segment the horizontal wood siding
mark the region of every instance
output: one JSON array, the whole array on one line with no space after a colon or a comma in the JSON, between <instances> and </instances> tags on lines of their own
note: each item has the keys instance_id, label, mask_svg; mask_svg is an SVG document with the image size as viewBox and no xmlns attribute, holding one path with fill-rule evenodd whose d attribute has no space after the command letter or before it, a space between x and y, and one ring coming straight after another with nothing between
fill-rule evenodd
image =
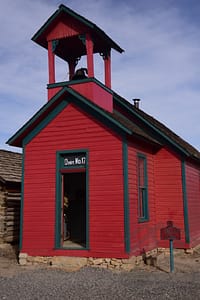
<instances>
[{"instance_id":1,"label":"horizontal wood siding","mask_svg":"<svg viewBox=\"0 0 200 300\"><path fill-rule=\"evenodd\" d=\"M111 131L78 108L70 104L46 127L25 147L25 176L24 199L24 224L23 229L22 252L27 252L31 255L63 255L96 256L111 256L116 257L125 255L124 250L123 181L122 143L118 136L114 135ZM53 250L54 246L55 232L55 210L56 180L56 151L73 150L78 150L81 149L88 149L89 161L89 242L90 250Z\"/></svg>"},{"instance_id":2,"label":"horizontal wood siding","mask_svg":"<svg viewBox=\"0 0 200 300\"><path fill-rule=\"evenodd\" d=\"M68 16L68 18L67 22L64 20L59 21L58 24L54 25L54 28L48 33L47 38L48 42L50 40L55 40L64 38L69 37L76 36L81 32L85 32L83 31L87 29L86 28L83 24L81 28L80 26L72 17ZM84 29L83 30L83 25L84 27Z\"/></svg>"},{"instance_id":3,"label":"horizontal wood siding","mask_svg":"<svg viewBox=\"0 0 200 300\"><path fill-rule=\"evenodd\" d=\"M96 83L94 82L85 82L81 84L76 84L70 85L71 88L87 98L88 99L89 99L100 107L107 111L112 112L113 110L113 97L111 93L104 89Z\"/></svg>"},{"instance_id":4,"label":"horizontal wood siding","mask_svg":"<svg viewBox=\"0 0 200 300\"><path fill-rule=\"evenodd\" d=\"M130 143L128 149L128 171L129 193L130 221L130 230L131 254L138 255L146 251L153 249L157 247L156 234L155 206L154 183L154 159L150 149L140 147L136 144ZM138 213L138 186L137 163L137 154L139 153L145 155L147 160L148 184L148 196L149 220L144 222L139 222Z\"/></svg>"},{"instance_id":5,"label":"horizontal wood siding","mask_svg":"<svg viewBox=\"0 0 200 300\"><path fill-rule=\"evenodd\" d=\"M181 162L179 158L173 153L167 149L163 148L155 155L155 182L156 204L156 209L157 231L157 238L159 242L159 247L169 247L169 241L160 241L160 229L167 226L166 222L169 220L174 222L174 226L181 229L181 241L175 241L174 244L175 247L184 247L185 243L184 215L183 200L182 183Z\"/></svg>"},{"instance_id":6,"label":"horizontal wood siding","mask_svg":"<svg viewBox=\"0 0 200 300\"><path fill-rule=\"evenodd\" d=\"M200 168L196 167L192 164L186 163L186 188L188 204L188 217L189 221L190 241L190 246L193 247L199 244L200 244Z\"/></svg>"}]
</instances>

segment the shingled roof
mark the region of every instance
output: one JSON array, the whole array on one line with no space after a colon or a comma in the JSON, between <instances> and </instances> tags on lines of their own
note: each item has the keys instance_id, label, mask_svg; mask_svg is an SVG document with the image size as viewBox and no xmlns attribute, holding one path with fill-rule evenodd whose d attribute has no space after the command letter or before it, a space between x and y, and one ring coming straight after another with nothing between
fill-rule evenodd
<instances>
[{"instance_id":1,"label":"shingled roof","mask_svg":"<svg viewBox=\"0 0 200 300\"><path fill-rule=\"evenodd\" d=\"M75 27L76 29L76 34L68 39L64 38L66 34L60 33L63 39L59 38L59 43L54 50L54 52L57 56L66 61L70 60L72 50L71 45L71 39L73 39L73 43L76 43L76 47L73 48L73 57L80 57L86 54L86 48L81 41L80 37L85 35L85 33L90 33L92 37L93 43L93 53L103 53L108 50L112 48L121 53L125 51L116 43L101 29L98 26L82 16L78 14L65 5L61 4L59 7L33 36L32 40L44 48L48 49L48 36L51 31L56 28L57 24L61 21L63 25L67 22L67 25L72 26L71 30L73 31ZM76 27L81 27L80 32Z\"/></svg>"},{"instance_id":2,"label":"shingled roof","mask_svg":"<svg viewBox=\"0 0 200 300\"><path fill-rule=\"evenodd\" d=\"M125 99L118 95L119 94L114 93L114 99L124 107L129 113L133 114L134 118L140 121L141 121L143 129L146 133L148 135L152 137L152 133L153 131L153 136L156 140L155 134L155 130L157 131L158 135L165 137L165 140L168 140L175 145L181 149L188 156L199 161L200 163L200 152L186 141L179 136L162 123L145 112L140 109L137 108L132 104Z\"/></svg>"},{"instance_id":3,"label":"shingled roof","mask_svg":"<svg viewBox=\"0 0 200 300\"><path fill-rule=\"evenodd\" d=\"M22 156L20 153L10 152L12 151L2 150L0 148L0 181L7 182L12 182L19 183L21 182L22 166Z\"/></svg>"},{"instance_id":4,"label":"shingled roof","mask_svg":"<svg viewBox=\"0 0 200 300\"><path fill-rule=\"evenodd\" d=\"M98 115L106 119L125 133L131 135L133 135L140 139L144 140L160 147L167 145L172 147L182 155L200 163L200 152L187 142L177 135L171 130L163 124L140 109L137 108L125 99L120 96L113 91L112 90L114 103L115 103L124 109L120 112L114 108L112 113L106 111L68 86L66 82L62 89L48 102L19 130L7 141L8 144L15 146L22 147L22 141L33 129L37 125L48 116L49 116L50 112L60 105L66 94L74 96L70 98L75 104L83 106L84 109L92 109L96 117ZM98 85L98 80L89 78L90 81L95 81ZM63 110L63 105L59 107Z\"/></svg>"}]
</instances>

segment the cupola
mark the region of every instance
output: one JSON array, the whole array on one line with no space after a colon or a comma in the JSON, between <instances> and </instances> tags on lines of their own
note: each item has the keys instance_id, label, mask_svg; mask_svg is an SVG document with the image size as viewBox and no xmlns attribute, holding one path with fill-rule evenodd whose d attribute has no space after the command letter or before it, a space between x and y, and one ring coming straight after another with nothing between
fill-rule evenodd
<instances>
[{"instance_id":1,"label":"cupola","mask_svg":"<svg viewBox=\"0 0 200 300\"><path fill-rule=\"evenodd\" d=\"M111 49L114 49L120 53L124 52L108 35L93 23L78 14L62 4L58 9L44 24L33 37L32 40L48 50L48 65L49 81L47 86L48 90L48 101L61 89L66 85L95 103L108 111L112 111L111 71ZM56 82L56 65L55 56L57 56L68 64L68 81L62 82ZM104 61L104 84L95 78L94 69L94 56L98 52ZM84 56L86 57L86 67L84 68L76 69L79 59Z\"/></svg>"}]
</instances>

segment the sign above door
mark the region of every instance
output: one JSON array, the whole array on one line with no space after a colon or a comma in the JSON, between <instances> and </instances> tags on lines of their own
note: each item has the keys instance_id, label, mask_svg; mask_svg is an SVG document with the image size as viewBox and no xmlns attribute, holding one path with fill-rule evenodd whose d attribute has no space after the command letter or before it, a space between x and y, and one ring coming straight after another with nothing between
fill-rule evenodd
<instances>
[{"instance_id":1,"label":"sign above door","mask_svg":"<svg viewBox=\"0 0 200 300\"><path fill-rule=\"evenodd\" d=\"M64 167L85 167L86 163L86 154L84 153L74 153L76 154L72 154L66 155L64 157Z\"/></svg>"}]
</instances>

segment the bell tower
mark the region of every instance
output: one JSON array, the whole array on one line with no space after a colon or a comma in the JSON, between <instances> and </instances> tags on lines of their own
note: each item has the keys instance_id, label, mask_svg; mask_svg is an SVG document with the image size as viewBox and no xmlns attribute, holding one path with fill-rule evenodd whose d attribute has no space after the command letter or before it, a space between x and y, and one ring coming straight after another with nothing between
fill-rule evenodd
<instances>
[{"instance_id":1,"label":"bell tower","mask_svg":"<svg viewBox=\"0 0 200 300\"><path fill-rule=\"evenodd\" d=\"M48 100L50 101L52 97L64 87L69 87L95 103L105 109L112 112L112 101L111 78L111 49L114 49L122 54L123 51L108 35L93 23L81 16L62 4L61 4L58 9L44 24L36 33L32 38L33 41L48 50L48 67L49 81L47 86L48 90ZM66 71L69 75L67 81L63 82L57 82L56 77L56 65L55 56L57 56L67 63ZM99 53L104 62L104 84L95 78L94 65L94 54ZM86 68L75 69L80 59L85 56L86 58Z\"/></svg>"}]
</instances>

